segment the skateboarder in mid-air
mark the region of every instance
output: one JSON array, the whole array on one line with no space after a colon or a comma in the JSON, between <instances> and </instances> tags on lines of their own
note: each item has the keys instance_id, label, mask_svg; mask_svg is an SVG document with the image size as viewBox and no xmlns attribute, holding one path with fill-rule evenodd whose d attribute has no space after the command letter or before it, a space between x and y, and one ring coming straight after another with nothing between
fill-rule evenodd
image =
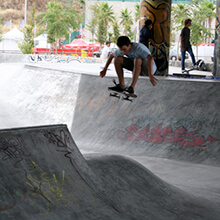
<instances>
[{"instance_id":1,"label":"skateboarder in mid-air","mask_svg":"<svg viewBox=\"0 0 220 220\"><path fill-rule=\"evenodd\" d=\"M156 69L156 65L152 56L148 48L144 45L140 43L131 42L127 36L120 36L117 40L117 45L119 49L109 56L104 68L100 73L100 75L102 78L106 75L108 67L114 57L114 64L116 72L118 76L119 84L113 87L110 87L107 89L122 93L123 92L126 94L133 94L135 86L137 82L139 75L149 76L149 79L153 86L157 85L157 80L154 76ZM123 68L127 69L133 72L133 75L131 84L129 87L125 87Z\"/></svg>"}]
</instances>

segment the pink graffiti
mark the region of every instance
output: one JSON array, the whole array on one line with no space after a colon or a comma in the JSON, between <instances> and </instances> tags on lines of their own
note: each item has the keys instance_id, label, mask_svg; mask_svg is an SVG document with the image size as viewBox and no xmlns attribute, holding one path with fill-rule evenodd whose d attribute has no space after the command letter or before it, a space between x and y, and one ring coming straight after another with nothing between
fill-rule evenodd
<instances>
[{"instance_id":1,"label":"pink graffiti","mask_svg":"<svg viewBox=\"0 0 220 220\"><path fill-rule=\"evenodd\" d=\"M187 133L187 130L182 126L181 126L174 130L169 126L162 128L161 124L152 129L151 130L149 125L143 128L141 128L135 125L132 125L127 128L126 127L126 131L119 131L118 135L120 139L122 139L130 141L138 141L143 140L147 142L160 144L163 143L174 143L187 147L203 147L203 148L209 145L218 140L210 136L206 139L202 136L197 135L195 131Z\"/></svg>"}]
</instances>

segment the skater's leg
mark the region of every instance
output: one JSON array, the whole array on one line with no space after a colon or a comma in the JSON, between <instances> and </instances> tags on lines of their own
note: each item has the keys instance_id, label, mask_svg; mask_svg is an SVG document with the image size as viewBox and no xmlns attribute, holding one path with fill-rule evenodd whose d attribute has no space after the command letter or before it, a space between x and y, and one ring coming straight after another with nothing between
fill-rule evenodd
<instances>
[{"instance_id":1,"label":"skater's leg","mask_svg":"<svg viewBox=\"0 0 220 220\"><path fill-rule=\"evenodd\" d=\"M122 87L125 87L124 77L123 66L123 57L119 56L117 56L116 58L115 56L114 63L115 69L118 77L119 83Z\"/></svg>"},{"instance_id":2,"label":"skater's leg","mask_svg":"<svg viewBox=\"0 0 220 220\"><path fill-rule=\"evenodd\" d=\"M196 63L194 54L191 46L189 46L187 50L191 57L191 59L194 67L195 65L196 67Z\"/></svg>"},{"instance_id":3,"label":"skater's leg","mask_svg":"<svg viewBox=\"0 0 220 220\"><path fill-rule=\"evenodd\" d=\"M186 50L184 49L185 50L181 50L181 68L183 72L185 69L185 56Z\"/></svg>"},{"instance_id":4,"label":"skater's leg","mask_svg":"<svg viewBox=\"0 0 220 220\"><path fill-rule=\"evenodd\" d=\"M135 58L134 62L133 75L132 82L130 86L134 89L137 82L139 76L141 72L142 60L141 58Z\"/></svg>"}]
</instances>

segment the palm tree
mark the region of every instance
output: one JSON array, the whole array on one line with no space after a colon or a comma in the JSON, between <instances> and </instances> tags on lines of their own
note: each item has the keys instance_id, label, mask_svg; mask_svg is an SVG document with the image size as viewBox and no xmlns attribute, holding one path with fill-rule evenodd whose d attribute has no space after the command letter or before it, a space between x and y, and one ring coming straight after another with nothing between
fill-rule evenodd
<instances>
[{"instance_id":1,"label":"palm tree","mask_svg":"<svg viewBox=\"0 0 220 220\"><path fill-rule=\"evenodd\" d=\"M89 25L86 25L87 29L91 32L92 36L92 41L94 41L94 37L96 28L97 20L96 21L95 17L92 17L91 21L87 24Z\"/></svg>"},{"instance_id":2,"label":"palm tree","mask_svg":"<svg viewBox=\"0 0 220 220\"><path fill-rule=\"evenodd\" d=\"M48 35L49 43L53 43L59 40L61 39L59 38L65 37L67 40L69 37L69 32L71 27L73 30L77 28L80 21L79 15L76 13L74 9L64 9L61 3L59 3L55 1L51 2L48 2L47 6L47 10L46 12L39 15L38 17L41 21L38 25L40 26L46 23L47 24L46 29L46 31ZM56 47L57 49L57 44Z\"/></svg>"},{"instance_id":3,"label":"palm tree","mask_svg":"<svg viewBox=\"0 0 220 220\"><path fill-rule=\"evenodd\" d=\"M190 16L190 10L188 5L184 4L177 4L176 6L172 7L171 15L175 31L180 30L184 27L184 23L185 19L189 18Z\"/></svg>"},{"instance_id":4,"label":"palm tree","mask_svg":"<svg viewBox=\"0 0 220 220\"><path fill-rule=\"evenodd\" d=\"M135 21L136 23L139 19L140 15L140 3L136 3L135 6Z\"/></svg>"},{"instance_id":5,"label":"palm tree","mask_svg":"<svg viewBox=\"0 0 220 220\"><path fill-rule=\"evenodd\" d=\"M133 23L133 21L132 16L130 11L129 13L127 8L123 10L121 10L121 14L120 18L121 20L120 24L122 24L124 28L124 33L127 37L128 36L128 32L129 28Z\"/></svg>"},{"instance_id":6,"label":"palm tree","mask_svg":"<svg viewBox=\"0 0 220 220\"><path fill-rule=\"evenodd\" d=\"M102 19L104 18L106 26L108 26L109 23L113 22L114 18L114 12L112 6L109 7L108 3L102 2L100 6L100 8L102 11L104 17L102 17Z\"/></svg>"},{"instance_id":7,"label":"palm tree","mask_svg":"<svg viewBox=\"0 0 220 220\"><path fill-rule=\"evenodd\" d=\"M120 31L117 17L115 17L113 24L113 31L112 42L116 43L118 38L120 35Z\"/></svg>"},{"instance_id":8,"label":"palm tree","mask_svg":"<svg viewBox=\"0 0 220 220\"><path fill-rule=\"evenodd\" d=\"M92 17L91 21L88 26L89 29L92 34L95 32L92 32L96 29L97 29L96 36L98 41L103 45L107 38L107 33L110 23L112 23L114 20L114 12L112 6L109 6L107 2L102 2L91 6L92 13Z\"/></svg>"},{"instance_id":9,"label":"palm tree","mask_svg":"<svg viewBox=\"0 0 220 220\"><path fill-rule=\"evenodd\" d=\"M214 4L212 4L214 3L207 0L202 0L204 1L201 1L199 6L198 8L200 15L201 13L201 18L203 21L203 26L206 20L207 21L208 19L208 27L210 33L211 31L211 24L212 20L216 15L215 11L214 13L215 8ZM208 35L208 43L210 43L210 35Z\"/></svg>"}]
</instances>

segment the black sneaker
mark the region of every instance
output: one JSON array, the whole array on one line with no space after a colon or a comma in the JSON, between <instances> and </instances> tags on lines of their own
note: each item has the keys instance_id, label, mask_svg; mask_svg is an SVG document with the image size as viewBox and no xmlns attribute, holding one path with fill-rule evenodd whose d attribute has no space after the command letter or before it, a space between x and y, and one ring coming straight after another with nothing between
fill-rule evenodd
<instances>
[{"instance_id":1,"label":"black sneaker","mask_svg":"<svg viewBox=\"0 0 220 220\"><path fill-rule=\"evenodd\" d=\"M130 86L131 87L127 87L124 91L125 94L134 94L134 89Z\"/></svg>"},{"instance_id":2,"label":"black sneaker","mask_svg":"<svg viewBox=\"0 0 220 220\"><path fill-rule=\"evenodd\" d=\"M109 90L122 93L123 91L124 93L125 88L123 88L120 84L116 84L116 86L110 87L108 87L108 91Z\"/></svg>"}]
</instances>

